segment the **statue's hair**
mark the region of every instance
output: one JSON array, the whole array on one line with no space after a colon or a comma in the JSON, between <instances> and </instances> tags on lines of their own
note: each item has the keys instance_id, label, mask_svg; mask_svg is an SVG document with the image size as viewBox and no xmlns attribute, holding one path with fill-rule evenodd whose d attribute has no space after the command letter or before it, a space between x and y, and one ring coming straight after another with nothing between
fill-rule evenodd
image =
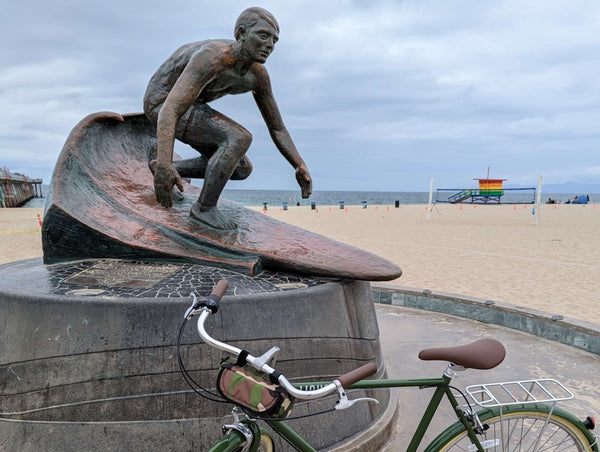
<instances>
[{"instance_id":1,"label":"statue's hair","mask_svg":"<svg viewBox=\"0 0 600 452\"><path fill-rule=\"evenodd\" d=\"M241 13L236 21L234 29L234 33L236 40L240 38L240 27L243 26L246 30L256 24L259 19L263 19L279 32L279 26L274 16L268 10L258 7L249 7Z\"/></svg>"}]
</instances>

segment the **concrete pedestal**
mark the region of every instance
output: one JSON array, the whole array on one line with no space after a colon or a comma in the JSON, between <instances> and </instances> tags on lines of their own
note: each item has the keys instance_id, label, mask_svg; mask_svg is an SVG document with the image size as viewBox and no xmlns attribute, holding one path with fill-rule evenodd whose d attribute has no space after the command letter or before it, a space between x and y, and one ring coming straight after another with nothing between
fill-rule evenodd
<instances>
[{"instance_id":1,"label":"concrete pedestal","mask_svg":"<svg viewBox=\"0 0 600 452\"><path fill-rule=\"evenodd\" d=\"M303 277L265 272L253 278L228 271L199 265L164 262L147 262L101 259L44 266L40 258L0 266L0 450L44 451L95 450L125 451L206 450L220 437L220 425L228 420L231 405L208 402L189 390L178 369L176 347L177 335L192 292L204 297L219 279L224 278L231 282L218 314L208 320L207 329L214 337L259 355L275 345L281 348L276 367L294 381L310 381L332 378L370 361L377 363L380 372L373 378L381 378L386 370L380 353L379 333L368 282ZM366 395L378 398L381 405L359 404L342 412L289 421L291 425L319 449L330 449L351 443L360 450L376 450L388 430L395 407L384 390ZM197 382L212 389L222 353L200 343L192 321L186 327L182 349L184 363ZM296 403L292 417L333 407L335 397L326 400ZM286 444L279 444L278 450L290 450Z\"/></svg>"}]
</instances>

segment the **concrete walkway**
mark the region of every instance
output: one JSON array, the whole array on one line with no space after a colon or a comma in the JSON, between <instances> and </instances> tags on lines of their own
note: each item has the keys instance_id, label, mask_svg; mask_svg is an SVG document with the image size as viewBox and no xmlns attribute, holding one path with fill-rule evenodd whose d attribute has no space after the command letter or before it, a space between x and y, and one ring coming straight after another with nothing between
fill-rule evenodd
<instances>
[{"instance_id":1,"label":"concrete walkway","mask_svg":"<svg viewBox=\"0 0 600 452\"><path fill-rule=\"evenodd\" d=\"M600 421L600 387L597 383L600 369L600 356L565 345L501 326L487 324L463 318L416 309L386 305L376 305L381 337L381 345L390 378L418 378L439 377L446 368L445 362L420 361L417 355L421 349L435 347L461 345L483 338L492 337L503 343L507 351L506 360L496 368L486 371L468 370L459 374L452 384L461 389L471 384L521 380L536 378L552 378L558 380L575 394L576 399L560 402L560 406L583 419L590 414ZM384 452L404 451L432 394L432 389L399 388L399 414L393 435ZM442 403L420 450L424 448L435 436L456 419L447 403Z\"/></svg>"}]
</instances>

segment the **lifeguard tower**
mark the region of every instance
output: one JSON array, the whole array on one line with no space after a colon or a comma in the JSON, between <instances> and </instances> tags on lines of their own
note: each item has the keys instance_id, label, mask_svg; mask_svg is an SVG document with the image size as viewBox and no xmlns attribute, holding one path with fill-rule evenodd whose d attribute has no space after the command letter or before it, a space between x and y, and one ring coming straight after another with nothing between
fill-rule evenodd
<instances>
[{"instance_id":1,"label":"lifeguard tower","mask_svg":"<svg viewBox=\"0 0 600 452\"><path fill-rule=\"evenodd\" d=\"M482 179L475 178L474 180L479 181L479 189L474 191L472 198L472 202L485 204L490 203L495 203L499 204L504 193L503 184L507 179L493 179L489 178L489 169L488 171L488 178Z\"/></svg>"},{"instance_id":2,"label":"lifeguard tower","mask_svg":"<svg viewBox=\"0 0 600 452\"><path fill-rule=\"evenodd\" d=\"M438 189L437 202L444 202L439 196L440 192L450 192L455 191L452 195L448 196L446 202L453 203L459 203L466 202L482 204L486 204L490 203L501 204L501 198L504 194L505 190L502 183L508 179L489 178L490 169L488 166L487 177L485 178L474 178L479 184L479 189L462 189L458 191L449 189Z\"/></svg>"},{"instance_id":3,"label":"lifeguard tower","mask_svg":"<svg viewBox=\"0 0 600 452\"><path fill-rule=\"evenodd\" d=\"M490 169L488 166L487 178L473 178L479 183L479 188L463 189L437 189L435 203L449 203L454 204L461 203L484 204L503 204L502 198L504 197L504 203L519 204L535 204L536 187L510 188L504 188L503 183L508 179L490 178Z\"/></svg>"}]
</instances>

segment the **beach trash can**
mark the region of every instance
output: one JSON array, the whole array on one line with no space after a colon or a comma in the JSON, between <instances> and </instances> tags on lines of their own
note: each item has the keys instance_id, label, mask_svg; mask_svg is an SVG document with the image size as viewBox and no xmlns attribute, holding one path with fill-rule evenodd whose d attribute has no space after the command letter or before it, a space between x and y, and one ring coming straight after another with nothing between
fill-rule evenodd
<instances>
[{"instance_id":1,"label":"beach trash can","mask_svg":"<svg viewBox=\"0 0 600 452\"><path fill-rule=\"evenodd\" d=\"M342 209L342 211L345 207L345 205L344 201L340 201L339 204L340 205L340 209Z\"/></svg>"},{"instance_id":2,"label":"beach trash can","mask_svg":"<svg viewBox=\"0 0 600 452\"><path fill-rule=\"evenodd\" d=\"M316 210L316 202L311 202L311 210Z\"/></svg>"},{"instance_id":3,"label":"beach trash can","mask_svg":"<svg viewBox=\"0 0 600 452\"><path fill-rule=\"evenodd\" d=\"M399 208L400 203L399 200L396 200L395 203L395 208Z\"/></svg>"},{"instance_id":4,"label":"beach trash can","mask_svg":"<svg viewBox=\"0 0 600 452\"><path fill-rule=\"evenodd\" d=\"M362 208L365 209L367 208L367 201L362 201Z\"/></svg>"},{"instance_id":5,"label":"beach trash can","mask_svg":"<svg viewBox=\"0 0 600 452\"><path fill-rule=\"evenodd\" d=\"M285 211L289 210L288 209L288 204L287 202L283 202L282 204L284 212Z\"/></svg>"}]
</instances>

